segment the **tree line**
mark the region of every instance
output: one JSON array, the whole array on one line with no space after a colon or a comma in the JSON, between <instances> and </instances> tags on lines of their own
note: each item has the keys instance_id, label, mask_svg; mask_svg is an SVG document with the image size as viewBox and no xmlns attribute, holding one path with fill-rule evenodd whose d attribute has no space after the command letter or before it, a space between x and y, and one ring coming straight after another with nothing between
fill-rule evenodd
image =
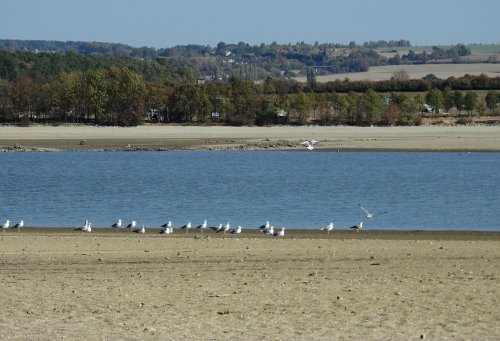
<instances>
[{"instance_id":1,"label":"tree line","mask_svg":"<svg viewBox=\"0 0 500 341\"><path fill-rule=\"evenodd\" d=\"M498 113L500 98L497 90L491 88L482 102L475 91L464 91L450 86L454 82L443 84L430 82L431 87L412 95L397 90L382 92L378 91L378 82L373 82L369 88L365 82L339 82L342 92L333 87L336 83L323 85L312 82L305 84L268 77L264 82L258 83L233 76L228 82L184 83L165 82L161 83L148 82L142 74L125 67L112 66L108 68L94 68L83 71L60 72L50 80L40 80L26 76L18 77L12 81L0 80L0 121L27 124L34 122L58 123L73 122L83 122L104 125L134 126L141 124L146 120L153 122L199 124L258 125L285 124L310 124L393 125L419 125L423 113L430 110L434 114L455 107L459 115L465 111L470 116L473 112L484 113L488 110L492 113ZM499 80L480 77L477 83L492 82L498 85Z\"/></svg>"}]
</instances>

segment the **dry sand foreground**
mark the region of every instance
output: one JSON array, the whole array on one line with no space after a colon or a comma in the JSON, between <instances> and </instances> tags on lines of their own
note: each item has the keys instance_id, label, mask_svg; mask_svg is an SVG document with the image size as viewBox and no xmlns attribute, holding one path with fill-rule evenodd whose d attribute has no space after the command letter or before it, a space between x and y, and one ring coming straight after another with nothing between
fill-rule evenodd
<instances>
[{"instance_id":1,"label":"dry sand foreground","mask_svg":"<svg viewBox=\"0 0 500 341\"><path fill-rule=\"evenodd\" d=\"M407 127L359 127L317 126L295 127L288 126L268 127L227 127L173 126L143 126L131 128L80 126L40 126L26 127L0 126L0 150L25 150L36 147L60 150L89 149L121 150L136 149L201 149L205 150L218 149L270 149L299 150L304 148L299 143L306 139L315 139L320 141L318 150L448 150L475 151L479 150L500 151L500 125L492 126L429 126Z\"/></svg>"},{"instance_id":2,"label":"dry sand foreground","mask_svg":"<svg viewBox=\"0 0 500 341\"><path fill-rule=\"evenodd\" d=\"M72 339L95 340L330 340L338 339L405 340L498 340L500 336L499 310L500 298L500 234L421 233L383 234L333 232L329 238L317 233L309 238L291 231L284 239L215 237L210 231L193 239L194 234L165 236L150 232L140 235L124 232L94 231L91 236L75 231L24 230L19 232L12 230L0 234L1 340L43 340Z\"/></svg>"}]
</instances>

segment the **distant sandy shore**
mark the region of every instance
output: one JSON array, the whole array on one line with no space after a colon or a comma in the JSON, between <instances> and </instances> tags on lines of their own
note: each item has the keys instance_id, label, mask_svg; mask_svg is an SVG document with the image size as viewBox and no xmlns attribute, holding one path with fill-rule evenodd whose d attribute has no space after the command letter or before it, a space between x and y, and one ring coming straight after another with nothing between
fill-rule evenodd
<instances>
[{"instance_id":1,"label":"distant sandy shore","mask_svg":"<svg viewBox=\"0 0 500 341\"><path fill-rule=\"evenodd\" d=\"M500 151L500 126L428 126L406 127L355 127L333 126L306 126L296 127L288 126L262 127L182 126L165 125L161 126L142 126L130 128L82 126L36 126L28 127L0 126L0 149L6 151L45 150L172 150L176 149L207 150L302 150L300 142L306 139L315 139L320 141L316 150L332 150L336 151L363 150L440 151Z\"/></svg>"},{"instance_id":2,"label":"distant sandy shore","mask_svg":"<svg viewBox=\"0 0 500 341\"><path fill-rule=\"evenodd\" d=\"M206 231L202 234L193 231L166 236L149 230L143 235L126 232L95 229L90 235L70 229L25 229L18 231L11 229L0 233L1 333L3 340L44 340L67 339L104 340L265 340L389 340L499 340L498 308L500 303L500 233L440 232L366 232L334 231L328 236L319 232L290 231L283 239L264 238L257 230L252 234L235 238Z\"/></svg>"}]
</instances>

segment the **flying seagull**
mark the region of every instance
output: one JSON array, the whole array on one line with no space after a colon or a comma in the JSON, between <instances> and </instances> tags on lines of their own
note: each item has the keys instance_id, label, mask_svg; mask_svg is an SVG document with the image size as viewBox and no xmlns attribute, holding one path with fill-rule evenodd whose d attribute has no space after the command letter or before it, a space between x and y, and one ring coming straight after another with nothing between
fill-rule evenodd
<instances>
[{"instance_id":1,"label":"flying seagull","mask_svg":"<svg viewBox=\"0 0 500 341\"><path fill-rule=\"evenodd\" d=\"M309 150L313 150L315 145L316 144L320 142L316 140L307 140L302 142L301 141L301 145L307 146L305 147Z\"/></svg>"},{"instance_id":2,"label":"flying seagull","mask_svg":"<svg viewBox=\"0 0 500 341\"><path fill-rule=\"evenodd\" d=\"M366 218L368 218L370 219L378 215L384 214L388 212L380 212L374 213L370 212L367 208L366 209L363 205L359 204L358 205L363 212L365 212L366 216Z\"/></svg>"}]
</instances>

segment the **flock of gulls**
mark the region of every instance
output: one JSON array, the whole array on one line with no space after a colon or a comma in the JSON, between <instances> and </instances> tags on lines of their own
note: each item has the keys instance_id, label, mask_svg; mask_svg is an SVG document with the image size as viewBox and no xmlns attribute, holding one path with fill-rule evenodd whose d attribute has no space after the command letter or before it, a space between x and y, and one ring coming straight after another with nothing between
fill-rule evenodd
<instances>
[{"instance_id":1,"label":"flock of gulls","mask_svg":"<svg viewBox=\"0 0 500 341\"><path fill-rule=\"evenodd\" d=\"M212 230L217 233L237 235L241 234L243 227L238 225L236 228L231 228L230 222L222 223L215 226L208 226L207 220L205 220L200 224L194 227L190 221L187 224L177 227L178 230L184 230L186 234L190 229L195 229L202 232L203 230L208 229ZM135 233L143 234L147 231L144 225L138 226L137 221L133 220L128 224L124 224L121 218L109 227L115 229L127 229ZM275 230L274 226L267 220L266 223L258 227L258 230L264 234L274 237L284 237L286 228L282 227ZM11 226L10 220L7 220L1 225L3 233L7 229L12 228L21 229L24 225L24 219ZM162 225L159 233L167 235L172 234L174 231L172 221L168 221ZM358 204L359 208L364 212L366 218L371 219L379 215L387 213L388 212L372 212L362 205ZM92 232L92 223L86 219L83 225L75 229L87 233ZM326 231L328 235L335 227L334 223L332 222L321 228L322 231ZM363 228L363 222L359 222L358 224L348 227L356 232L357 232Z\"/></svg>"}]
</instances>

